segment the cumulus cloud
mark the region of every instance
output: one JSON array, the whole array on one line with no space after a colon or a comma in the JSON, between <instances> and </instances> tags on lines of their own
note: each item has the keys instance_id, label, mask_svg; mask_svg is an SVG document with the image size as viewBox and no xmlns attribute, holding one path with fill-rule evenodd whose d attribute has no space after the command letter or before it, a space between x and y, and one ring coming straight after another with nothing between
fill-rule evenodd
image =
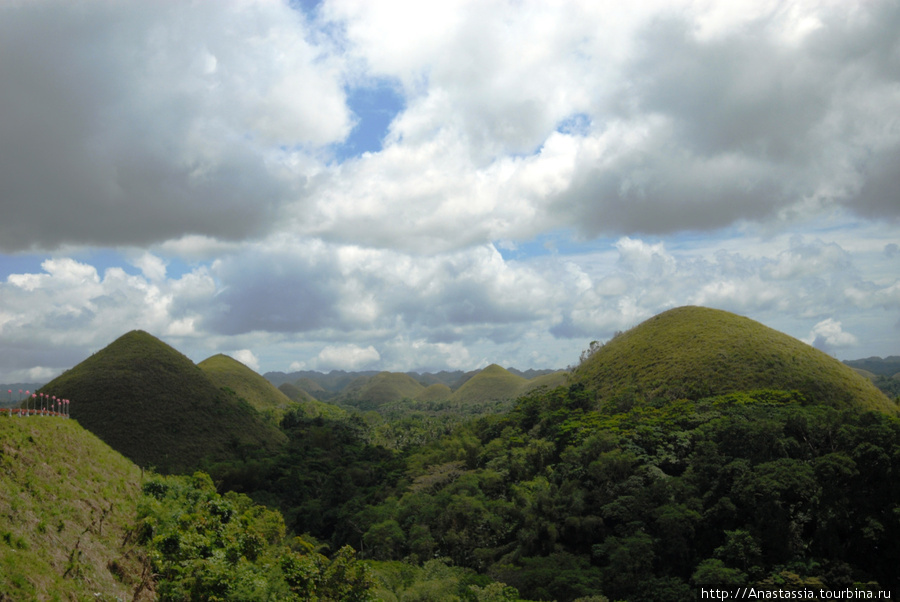
<instances>
[{"instance_id":1,"label":"cumulus cloud","mask_svg":"<svg viewBox=\"0 0 900 602\"><path fill-rule=\"evenodd\" d=\"M663 0L634 3L451 0L437 4L329 0L307 15L283 1L230 0L218 3L86 3L40 0L0 6L0 250L40 254L41 269L23 268L17 257L0 256L0 361L11 372L64 368L131 328L144 328L199 358L224 350L251 350L260 369L306 366L472 367L492 362L566 366L589 340L605 338L671 306L693 303L735 311L844 352L854 349L846 335L891 354L900 302L897 257L899 127L900 6L889 0L713 3ZM376 81L397 92L381 150L344 158L339 150L364 114L353 115L347 100ZM122 262L86 259L97 250Z\"/></svg>"},{"instance_id":2,"label":"cumulus cloud","mask_svg":"<svg viewBox=\"0 0 900 602\"><path fill-rule=\"evenodd\" d=\"M351 371L365 369L374 364L380 359L380 354L373 346L363 347L353 344L339 346L330 345L323 348L316 358L316 364L319 371L341 370Z\"/></svg>"},{"instance_id":3,"label":"cumulus cloud","mask_svg":"<svg viewBox=\"0 0 900 602\"><path fill-rule=\"evenodd\" d=\"M256 355L249 349L241 349L243 350L238 350L232 353L232 357L236 360L242 363L253 370L258 372L260 369L260 362Z\"/></svg>"},{"instance_id":4,"label":"cumulus cloud","mask_svg":"<svg viewBox=\"0 0 900 602\"><path fill-rule=\"evenodd\" d=\"M101 275L94 266L66 257L44 260L41 273L11 274L0 286L0 335L5 343L0 348L0 364L13 372L40 366L46 372L70 367L131 329L142 329L160 336L182 337L194 335L193 323L199 316L198 311L212 291L210 278L202 268L176 279L151 280L144 276L131 275L117 267L108 268Z\"/></svg>"},{"instance_id":5,"label":"cumulus cloud","mask_svg":"<svg viewBox=\"0 0 900 602\"><path fill-rule=\"evenodd\" d=\"M655 234L717 229L741 222L790 222L841 204L867 217L898 218L893 183L900 133L893 125L900 100L896 93L897 39L892 33L900 23L900 12L894 3L747 3L724 11L714 5L695 3L642 3L640 7L568 3L563 7L534 2L445 3L434 13L389 3L346 2L329 3L322 13L345 28L349 47L373 73L402 81L408 107L393 121L385 150L346 165L316 199L309 232L337 240L431 252L502 238L522 239L559 227L573 227L584 235Z\"/></svg>"},{"instance_id":6,"label":"cumulus cloud","mask_svg":"<svg viewBox=\"0 0 900 602\"><path fill-rule=\"evenodd\" d=\"M145 244L194 234L234 240L258 234L270 227L280 204L300 195L305 172L284 148L321 147L344 138L352 126L338 67L311 41L302 14L281 3L230 2L213 4L145 3L136 2L75 4L53 0L7 4L0 8L0 107L0 136L4 150L0 164L0 188L4 217L0 225L0 246L5 249L56 248L62 243L111 244Z\"/></svg>"},{"instance_id":7,"label":"cumulus cloud","mask_svg":"<svg viewBox=\"0 0 900 602\"><path fill-rule=\"evenodd\" d=\"M828 318L817 323L804 340L809 344L823 351L831 353L835 348L857 345L858 339L852 334L842 330L841 322L837 321L832 318Z\"/></svg>"}]
</instances>

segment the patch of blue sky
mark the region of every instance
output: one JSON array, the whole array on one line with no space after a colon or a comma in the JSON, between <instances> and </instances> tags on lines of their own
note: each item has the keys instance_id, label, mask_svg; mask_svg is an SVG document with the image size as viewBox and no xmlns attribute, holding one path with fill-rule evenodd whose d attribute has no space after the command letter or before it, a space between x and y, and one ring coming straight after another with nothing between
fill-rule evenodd
<instances>
[{"instance_id":1,"label":"patch of blue sky","mask_svg":"<svg viewBox=\"0 0 900 602\"><path fill-rule=\"evenodd\" d=\"M42 266L45 261L56 258L70 258L80 263L91 266L96 270L98 275L102 278L107 270L113 268L119 268L129 275L138 276L143 276L141 269L134 264L135 257L123 254L113 249L88 249L60 254L24 254L0 255L0 282L5 282L11 274L39 274L46 273ZM159 256L166 263L166 278L176 280L196 269L200 264L186 262L179 258Z\"/></svg>"},{"instance_id":2,"label":"patch of blue sky","mask_svg":"<svg viewBox=\"0 0 900 602\"><path fill-rule=\"evenodd\" d=\"M559 122L555 130L561 133L576 136L585 136L590 133L592 126L592 119L588 114L582 113L576 113Z\"/></svg>"},{"instance_id":3,"label":"patch of blue sky","mask_svg":"<svg viewBox=\"0 0 900 602\"><path fill-rule=\"evenodd\" d=\"M42 273L41 263L50 257L40 254L15 254L13 255L0 255L0 282L5 282L11 274L25 274Z\"/></svg>"},{"instance_id":4,"label":"patch of blue sky","mask_svg":"<svg viewBox=\"0 0 900 602\"><path fill-rule=\"evenodd\" d=\"M394 118L405 108L405 100L391 80L379 79L347 90L347 104L356 117L357 122L347 139L335 147L336 158L340 161L360 156L367 152L377 152L381 150L390 125Z\"/></svg>"},{"instance_id":5,"label":"patch of blue sky","mask_svg":"<svg viewBox=\"0 0 900 602\"><path fill-rule=\"evenodd\" d=\"M323 0L290 0L289 5L296 10L300 10L308 16L312 16L317 11Z\"/></svg>"},{"instance_id":6,"label":"patch of blue sky","mask_svg":"<svg viewBox=\"0 0 900 602\"><path fill-rule=\"evenodd\" d=\"M586 240L577 236L574 230L566 228L541 234L531 240L525 241L495 241L494 245L505 261L524 261L532 258L553 255L567 256L609 251L617 239L603 237Z\"/></svg>"}]
</instances>

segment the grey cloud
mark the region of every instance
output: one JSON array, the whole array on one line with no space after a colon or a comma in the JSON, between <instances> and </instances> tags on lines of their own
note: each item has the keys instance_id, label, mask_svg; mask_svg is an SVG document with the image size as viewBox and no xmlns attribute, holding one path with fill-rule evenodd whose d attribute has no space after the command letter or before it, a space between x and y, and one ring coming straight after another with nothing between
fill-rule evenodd
<instances>
[{"instance_id":1,"label":"grey cloud","mask_svg":"<svg viewBox=\"0 0 900 602\"><path fill-rule=\"evenodd\" d=\"M339 277L336 264L332 258L311 260L287 252L250 253L224 259L214 270L223 287L212 300L210 309L204 319L204 327L218 334L234 335L255 331L282 333L299 333L339 326L335 307L339 299Z\"/></svg>"},{"instance_id":2,"label":"grey cloud","mask_svg":"<svg viewBox=\"0 0 900 602\"><path fill-rule=\"evenodd\" d=\"M830 101L829 70L823 68L816 56L802 46L798 49L786 48L773 39L766 21L757 21L736 34L710 41L697 40L688 22L677 20L656 21L641 37L643 51L632 67L634 74L630 89L641 112L661 112L676 120L678 142L702 155L737 152L778 162L796 160L804 161L812 149L807 147L809 131L825 116Z\"/></svg>"},{"instance_id":3,"label":"grey cloud","mask_svg":"<svg viewBox=\"0 0 900 602\"><path fill-rule=\"evenodd\" d=\"M495 342L508 342L521 334L522 329L540 319L545 310L536 304L543 291L530 289L545 284L525 270L515 271L495 262L486 250L414 260L385 251L363 252L362 258L352 253L342 257L341 248L317 244L303 246L290 244L285 247L252 248L242 254L223 258L211 269L219 284L219 291L211 301L202 326L218 334L237 334L255 331L311 335L326 331L338 340L350 333L368 338L393 337L399 329L413 338L446 343L463 340L489 339Z\"/></svg>"},{"instance_id":4,"label":"grey cloud","mask_svg":"<svg viewBox=\"0 0 900 602\"><path fill-rule=\"evenodd\" d=\"M253 67L251 57L236 56L244 30L228 39L227 19L241 19L224 4L187 6L153 3L54 3L45 1L7 5L0 9L0 184L0 249L55 248L64 243L101 245L144 244L195 234L233 240L260 234L271 224L281 203L302 193L272 163L259 139L264 136L254 112L260 111L254 89L240 90L235 81L252 71L261 87L284 74L269 74ZM218 67L209 49L220 50Z\"/></svg>"},{"instance_id":5,"label":"grey cloud","mask_svg":"<svg viewBox=\"0 0 900 602\"><path fill-rule=\"evenodd\" d=\"M871 157L863 169L864 181L857 195L849 200L848 204L859 213L869 218L885 217L894 220L900 220L900 145L894 148Z\"/></svg>"},{"instance_id":6,"label":"grey cloud","mask_svg":"<svg viewBox=\"0 0 900 602\"><path fill-rule=\"evenodd\" d=\"M555 197L549 208L587 235L628 232L656 234L721 228L741 220L762 221L777 219L781 211L813 198L840 203L866 217L896 219L900 213L897 191L900 183L900 132L896 127L897 102L893 100L900 67L900 9L894 2L875 2L822 15L822 26L798 41L784 42L778 24L770 15L733 32L699 40L692 22L674 18L653 21L639 38L638 49L617 94L592 135L606 144L600 156L583 153L569 188ZM614 134L625 129L641 133L630 137ZM603 130L604 124L617 124L618 130Z\"/></svg>"},{"instance_id":7,"label":"grey cloud","mask_svg":"<svg viewBox=\"0 0 900 602\"><path fill-rule=\"evenodd\" d=\"M583 165L569 188L555 200L553 208L565 212L580 231L591 237L604 233L631 232L654 234L691 230L715 229L729 225L738 219L760 220L770 215L786 201L787 194L775 168L769 173L755 165L738 165L730 168L716 161L705 161L703 157L678 156L680 152L670 146L670 140L659 140L662 149L634 149L609 165L597 166Z\"/></svg>"}]
</instances>

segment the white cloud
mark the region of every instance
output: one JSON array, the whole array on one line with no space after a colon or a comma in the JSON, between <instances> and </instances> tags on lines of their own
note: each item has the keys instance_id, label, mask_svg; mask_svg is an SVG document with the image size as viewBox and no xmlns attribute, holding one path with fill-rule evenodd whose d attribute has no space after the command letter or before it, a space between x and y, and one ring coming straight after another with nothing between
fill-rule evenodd
<instances>
[{"instance_id":1,"label":"white cloud","mask_svg":"<svg viewBox=\"0 0 900 602\"><path fill-rule=\"evenodd\" d=\"M338 346L330 345L323 348L316 358L316 366L318 370L327 372L334 369L351 371L365 369L376 363L380 358L379 352L372 346L363 347L353 344Z\"/></svg>"},{"instance_id":2,"label":"white cloud","mask_svg":"<svg viewBox=\"0 0 900 602\"><path fill-rule=\"evenodd\" d=\"M857 349L825 326L830 318L871 352L894 353L900 306L898 169L900 96L898 89L900 6L896 2L790 1L596 3L495 0L439 2L330 0L308 17L285 1L229 0L218 4L36 2L0 5L0 249L39 255L40 269L19 256L0 255L0 369L9 373L68 366L133 327L159 334L197 359L228 349L251 350L261 368L363 363L400 369L406 364L472 367L487 362L570 364L581 347L675 305L694 303L734 310L801 337L811 332L842 353ZM353 87L386 81L402 97L379 151L341 160L337 149L354 126Z\"/></svg>"},{"instance_id":3,"label":"white cloud","mask_svg":"<svg viewBox=\"0 0 900 602\"><path fill-rule=\"evenodd\" d=\"M858 340L853 334L843 331L841 321L837 321L832 318L828 318L817 323L810 332L804 341L823 351L830 352L836 348L854 346L858 344Z\"/></svg>"},{"instance_id":4,"label":"white cloud","mask_svg":"<svg viewBox=\"0 0 900 602\"><path fill-rule=\"evenodd\" d=\"M166 262L160 258L148 252L146 252L132 262L134 265L139 268L146 279L155 282L163 280L166 275Z\"/></svg>"},{"instance_id":5,"label":"white cloud","mask_svg":"<svg viewBox=\"0 0 900 602\"><path fill-rule=\"evenodd\" d=\"M242 349L236 351L231 354L233 358L255 371L259 373L260 367L259 358L249 349Z\"/></svg>"}]
</instances>

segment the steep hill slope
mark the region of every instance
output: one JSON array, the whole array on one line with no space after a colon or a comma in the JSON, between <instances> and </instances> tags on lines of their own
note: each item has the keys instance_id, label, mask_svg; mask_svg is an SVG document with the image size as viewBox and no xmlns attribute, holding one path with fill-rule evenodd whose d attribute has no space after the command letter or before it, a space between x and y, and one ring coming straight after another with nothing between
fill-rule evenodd
<instances>
[{"instance_id":1,"label":"steep hill slope","mask_svg":"<svg viewBox=\"0 0 900 602\"><path fill-rule=\"evenodd\" d=\"M452 402L464 404L469 403L480 403L513 399L517 397L525 390L529 381L523 377L515 375L496 364L492 364L465 381L459 388L454 391L450 398Z\"/></svg>"},{"instance_id":2,"label":"steep hill slope","mask_svg":"<svg viewBox=\"0 0 900 602\"><path fill-rule=\"evenodd\" d=\"M602 405L611 409L626 409L636 404L685 398L692 399L738 391L765 389L798 390L811 402L838 407L848 406L896 413L896 405L852 368L800 341L747 318L723 311L699 307L680 307L660 314L614 338L596 351L574 371L572 382L581 383L596 396Z\"/></svg>"},{"instance_id":3,"label":"steep hill slope","mask_svg":"<svg viewBox=\"0 0 900 602\"><path fill-rule=\"evenodd\" d=\"M284 435L273 426L265 424L260 415L251 406L220 390L200 368L179 352L146 332L131 331L43 387L42 392L71 400L71 416L115 449L141 466L153 466L162 471L194 470L203 459L228 460L252 449L274 450L285 441Z\"/></svg>"},{"instance_id":4,"label":"steep hill slope","mask_svg":"<svg viewBox=\"0 0 900 602\"><path fill-rule=\"evenodd\" d=\"M0 600L152 600L152 584L141 579L151 576L143 552L134 548L126 533L134 525L137 500L140 494L141 470L73 420L53 417L0 419L0 560Z\"/></svg>"},{"instance_id":5,"label":"steep hill slope","mask_svg":"<svg viewBox=\"0 0 900 602\"><path fill-rule=\"evenodd\" d=\"M292 401L286 395L266 379L242 363L224 354L218 354L208 358L197 364L206 374L209 379L219 388L228 388L235 392L238 397L243 399L259 411L284 408Z\"/></svg>"}]
</instances>

